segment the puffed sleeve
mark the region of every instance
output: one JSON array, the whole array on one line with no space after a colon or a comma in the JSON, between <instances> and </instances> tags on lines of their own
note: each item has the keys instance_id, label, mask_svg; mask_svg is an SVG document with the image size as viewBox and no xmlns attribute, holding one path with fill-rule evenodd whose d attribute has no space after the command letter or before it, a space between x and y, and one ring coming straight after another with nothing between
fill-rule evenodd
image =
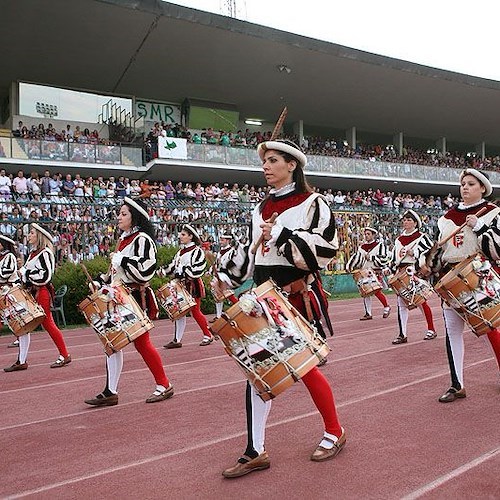
<instances>
[{"instance_id":1,"label":"puffed sleeve","mask_svg":"<svg viewBox=\"0 0 500 500\"><path fill-rule=\"evenodd\" d=\"M146 283L154 276L156 268L156 245L149 236L140 234L133 242L133 256L123 256L120 264L126 276L133 281L137 283Z\"/></svg>"}]
</instances>

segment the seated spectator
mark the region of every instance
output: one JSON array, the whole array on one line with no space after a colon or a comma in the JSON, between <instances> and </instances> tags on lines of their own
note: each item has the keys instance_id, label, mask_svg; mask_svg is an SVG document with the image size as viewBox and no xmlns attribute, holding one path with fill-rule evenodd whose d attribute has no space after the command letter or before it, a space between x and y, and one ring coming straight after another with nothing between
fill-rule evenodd
<instances>
[{"instance_id":1,"label":"seated spectator","mask_svg":"<svg viewBox=\"0 0 500 500\"><path fill-rule=\"evenodd\" d=\"M64 181L62 183L61 190L61 194L66 197L71 197L73 196L76 189L75 183L73 182L71 174L67 174Z\"/></svg>"}]
</instances>

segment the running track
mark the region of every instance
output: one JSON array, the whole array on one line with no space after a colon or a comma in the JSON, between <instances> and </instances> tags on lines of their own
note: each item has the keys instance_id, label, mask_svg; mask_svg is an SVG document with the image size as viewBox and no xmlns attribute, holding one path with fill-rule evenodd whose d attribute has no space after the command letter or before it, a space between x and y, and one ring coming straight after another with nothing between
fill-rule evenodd
<instances>
[{"instance_id":1,"label":"running track","mask_svg":"<svg viewBox=\"0 0 500 500\"><path fill-rule=\"evenodd\" d=\"M220 341L206 347L198 347L201 335L190 318L182 349L166 351L160 347L172 337L172 324L167 321L158 321L152 333L176 392L172 399L156 404L143 403L154 388L152 377L133 347L126 347L124 369L120 383L120 405L108 408L90 408L82 402L102 389L105 379L104 358L97 338L89 328L65 331L65 337L74 361L63 369L48 369L57 352L46 333L33 334L28 371L0 374L0 479L0 498L97 498L258 499L270 497L281 499L437 499L500 498L500 421L499 416L500 382L492 351L485 340L466 333L466 385L469 397L451 404L439 404L436 399L449 385L443 333L443 323L437 298L431 300L439 336L433 341L423 341L425 326L419 310L410 312L408 345L390 345L396 331L395 296L389 298L394 310L389 319L381 320L381 305L374 301L375 320L361 323L361 299L331 302L330 311L337 334L328 340L332 350L327 364L322 369L332 383L341 419L348 434L347 446L336 459L323 463L313 463L308 458L322 436L321 421L303 385L298 383L274 401L267 432L267 447L272 464L270 469L233 480L223 479L221 471L235 462L245 445L244 378L234 362L224 352ZM13 363L16 351L6 348L12 337L0 337L0 361L2 367Z\"/></svg>"}]
</instances>

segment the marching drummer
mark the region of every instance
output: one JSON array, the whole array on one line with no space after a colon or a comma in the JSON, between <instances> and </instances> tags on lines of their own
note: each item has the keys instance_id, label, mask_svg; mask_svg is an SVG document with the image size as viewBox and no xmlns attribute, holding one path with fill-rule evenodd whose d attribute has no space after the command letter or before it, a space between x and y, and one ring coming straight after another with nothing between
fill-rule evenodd
<instances>
[{"instance_id":1,"label":"marching drummer","mask_svg":"<svg viewBox=\"0 0 500 500\"><path fill-rule=\"evenodd\" d=\"M229 295L223 292L231 291L232 285L230 281L225 274L220 275L219 272L222 269L227 267L228 262L230 262L234 255L235 249L235 245L232 244L233 240L233 235L227 232L219 236L220 248L215 257L215 266L213 279L211 284L216 293L214 294L216 310L216 316L209 322L213 322L217 319L220 318L223 311L224 300L220 301L216 300L219 294L227 295L225 298L233 304L238 301L233 292Z\"/></svg>"},{"instance_id":2,"label":"marching drummer","mask_svg":"<svg viewBox=\"0 0 500 500\"><path fill-rule=\"evenodd\" d=\"M443 241L449 236L454 235L433 253L429 260L430 266L433 272L441 277L452 269L454 265L479 252L483 253L485 258L495 267L495 261L500 260L500 208L484 199L491 195L493 188L488 176L484 173L472 168L467 168L460 174L460 193L462 201L438 220L439 241ZM463 334L465 322L453 308L444 303L442 304L445 323L447 353L451 377L451 387L439 398L440 402L447 403L466 397L463 372L464 346ZM497 362L500 368L500 333L498 329L488 331L487 335L493 349ZM480 210L483 215L476 215Z\"/></svg>"},{"instance_id":3,"label":"marching drummer","mask_svg":"<svg viewBox=\"0 0 500 500\"><path fill-rule=\"evenodd\" d=\"M4 290L20 283L20 278L18 272L18 265L15 253L15 241L8 237L0 234L0 287ZM19 341L17 337L8 347L19 347Z\"/></svg>"},{"instance_id":4,"label":"marching drummer","mask_svg":"<svg viewBox=\"0 0 500 500\"><path fill-rule=\"evenodd\" d=\"M420 270L421 266L425 264L426 258L432 247L432 242L430 238L427 234L420 232L422 225L421 217L414 210L410 209L402 215L402 222L403 232L396 240L393 249L391 261L391 269L396 272L401 269L405 269L409 272L416 273ZM397 298L399 334L391 343L397 345L407 343L407 328L409 308L407 304L399 294ZM436 338L436 334L433 319L432 311L427 302L423 301L419 306L426 320L427 330L423 340L430 340Z\"/></svg>"},{"instance_id":5,"label":"marching drummer","mask_svg":"<svg viewBox=\"0 0 500 500\"><path fill-rule=\"evenodd\" d=\"M156 245L154 241L155 232L145 205L140 201L125 197L118 216L118 227L122 232L115 252L112 256L111 269L107 276L100 275L103 282L111 283L120 281L126 286L132 290L132 295L150 319L156 319L158 312L158 308L154 294L149 285L149 280L154 276L156 269ZM155 403L168 399L174 395L174 389L165 373L160 355L151 342L149 332L145 332L133 341L135 347L145 362L154 377L156 384L154 392L146 399L146 403ZM105 389L93 398L84 401L88 404L94 406L113 406L118 404L118 385L123 366L123 351L121 350L106 357L107 379ZM100 286L99 281L92 284L94 289Z\"/></svg>"},{"instance_id":6,"label":"marching drummer","mask_svg":"<svg viewBox=\"0 0 500 500\"><path fill-rule=\"evenodd\" d=\"M326 200L308 185L303 171L307 161L306 157L296 144L287 140L275 140L262 143L257 147L267 184L273 186L268 195L253 211L250 246L239 250L221 273L225 273L237 285L242 283L248 276L252 276L257 286L272 278L284 291L291 291L288 299L302 314L322 330L321 318L327 316L327 303L317 271L323 268L334 258L338 246L334 217ZM324 433L310 458L314 461L323 461L335 457L345 445L346 435L339 421L332 391L329 383L319 368L315 367L301 378L323 418ZM236 478L252 472L269 468L270 460L264 445L265 428L272 401L263 401L253 386L247 382L246 403L248 440L246 450L234 466L224 470L223 477Z\"/></svg>"},{"instance_id":7,"label":"marching drummer","mask_svg":"<svg viewBox=\"0 0 500 500\"><path fill-rule=\"evenodd\" d=\"M194 299L196 303L190 312L202 331L203 338L199 346L208 346L213 342L214 338L208 327L207 319L201 310L201 300L205 295L205 286L202 279L206 266L205 254L201 247L201 239L195 228L189 224L185 224L179 234L179 240L181 247L174 257L171 263L163 270L163 274L170 275L174 275L177 279L182 280L188 291ZM163 346L167 349L179 348L182 347L182 340L186 325L186 316L174 320L174 339Z\"/></svg>"},{"instance_id":8,"label":"marching drummer","mask_svg":"<svg viewBox=\"0 0 500 500\"><path fill-rule=\"evenodd\" d=\"M378 281L381 281L381 269L385 267L388 263L389 255L387 248L382 238L379 238L379 232L372 227L367 226L364 230L364 242L350 258L346 266L347 273L359 269L372 269ZM389 317L391 309L381 287L373 294L379 300L383 307L383 317L384 319ZM363 297L365 313L360 319L361 321L372 320L372 295Z\"/></svg>"},{"instance_id":9,"label":"marching drummer","mask_svg":"<svg viewBox=\"0 0 500 500\"><path fill-rule=\"evenodd\" d=\"M51 305L54 293L54 289L51 282L55 268L55 257L53 251L53 236L48 230L36 223L31 223L27 241L32 249L24 265L19 270L22 282L29 290L36 301L42 308L45 313L45 318L41 326L46 330L59 351L59 357L49 367L58 368L65 366L71 362L71 357L68 351L61 331L54 321L51 311ZM17 362L3 370L7 372L26 370L28 366L27 360L30 343L30 333L19 336L19 353Z\"/></svg>"}]
</instances>

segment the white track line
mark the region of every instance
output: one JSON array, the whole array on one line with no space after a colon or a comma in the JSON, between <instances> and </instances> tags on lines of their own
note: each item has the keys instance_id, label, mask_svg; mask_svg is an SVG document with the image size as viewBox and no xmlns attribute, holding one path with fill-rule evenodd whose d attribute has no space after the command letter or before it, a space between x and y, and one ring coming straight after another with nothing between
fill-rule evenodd
<instances>
[{"instance_id":1,"label":"white track line","mask_svg":"<svg viewBox=\"0 0 500 500\"><path fill-rule=\"evenodd\" d=\"M469 462L445 474L433 481L425 485L402 498L402 500L415 500L432 491L444 484L478 466L496 456L500 455L500 447L497 447ZM480 491L476 494L480 495Z\"/></svg>"},{"instance_id":2,"label":"white track line","mask_svg":"<svg viewBox=\"0 0 500 500\"><path fill-rule=\"evenodd\" d=\"M35 489L27 490L5 498L12 499L21 498L26 496L39 494L59 487L66 486L90 479L99 477L158 461L185 453L196 451L234 439L239 438L246 435L246 431L227 436L188 447L130 462L120 465L86 474L62 481L45 485ZM440 374L427 377L375 393L348 401L337 405L338 409L362 402L416 385L446 375L447 371ZM317 416L317 410L278 421L268 425L267 427L271 428L283 425L314 416ZM220 386L231 385L238 382L234 382L230 384L221 384ZM120 408L117 405L108 409ZM473 364L476 365L483 363L483 361ZM184 391L187 392L195 392L193 391Z\"/></svg>"}]
</instances>

